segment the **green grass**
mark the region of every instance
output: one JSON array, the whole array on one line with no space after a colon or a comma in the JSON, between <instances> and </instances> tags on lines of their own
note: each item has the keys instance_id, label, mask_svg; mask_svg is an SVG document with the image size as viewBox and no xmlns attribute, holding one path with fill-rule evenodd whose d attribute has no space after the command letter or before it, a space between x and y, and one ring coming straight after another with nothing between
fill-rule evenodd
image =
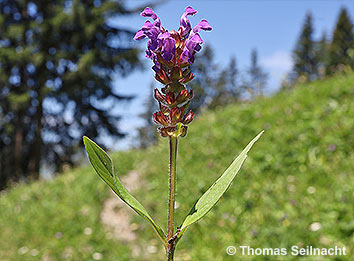
<instances>
[{"instance_id":1,"label":"green grass","mask_svg":"<svg viewBox=\"0 0 354 261\"><path fill-rule=\"evenodd\" d=\"M227 256L225 250L228 245L248 245L255 248L289 248L294 245L320 247L346 246L348 255L336 260L352 260L354 253L354 73L301 86L290 92L282 92L270 98L260 98L250 104L231 105L202 115L190 125L188 136L179 141L177 203L176 221L179 225L198 197L211 185L246 144L261 130L266 129L265 133L252 149L241 172L225 195L211 212L202 220L188 229L177 248L176 258L180 260L235 260L242 255ZM131 220L138 224L137 234L138 238L133 244L122 243L109 237L99 219L103 201L110 195L108 187L101 181L88 165L70 171L51 181L42 181L15 187L0 196L0 260L93 260L93 253L102 253L102 260L131 260L132 252L138 253L137 260L163 260L164 253L149 224L136 215ZM168 152L167 139L162 139L159 144L144 151L138 150L112 154L121 176L136 168L142 175L142 188L134 193L161 226L166 227L167 211L167 192ZM315 222L321 223L320 229L312 232L311 225ZM320 260L335 259L329 257L310 257L305 260ZM276 258L280 260L292 260L296 258L290 255ZM272 256L266 257L253 257L260 260L275 260ZM157 253L147 254L152 246L157 246ZM92 234L86 235L83 230L88 227L92 229Z\"/></svg>"}]
</instances>

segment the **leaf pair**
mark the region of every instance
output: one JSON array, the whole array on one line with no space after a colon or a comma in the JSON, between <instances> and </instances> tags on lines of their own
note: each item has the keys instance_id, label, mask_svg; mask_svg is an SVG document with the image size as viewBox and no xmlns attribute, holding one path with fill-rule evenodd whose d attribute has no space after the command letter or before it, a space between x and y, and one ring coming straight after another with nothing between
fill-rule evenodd
<instances>
[{"instance_id":1,"label":"leaf pair","mask_svg":"<svg viewBox=\"0 0 354 261\"><path fill-rule=\"evenodd\" d=\"M86 136L83 139L91 164L97 173L110 188L127 204L136 212L151 224L165 247L167 247L167 243L166 236L160 226L155 223L155 222L145 209L128 191L123 185L114 171L113 162L106 152L105 152L95 143ZM260 138L264 131L262 131L252 140L216 182L200 197L186 217L180 228L180 232L178 234L176 243L179 241L188 227L199 220L208 213L211 209L218 201L230 186L247 157L248 152L256 141Z\"/></svg>"}]
</instances>

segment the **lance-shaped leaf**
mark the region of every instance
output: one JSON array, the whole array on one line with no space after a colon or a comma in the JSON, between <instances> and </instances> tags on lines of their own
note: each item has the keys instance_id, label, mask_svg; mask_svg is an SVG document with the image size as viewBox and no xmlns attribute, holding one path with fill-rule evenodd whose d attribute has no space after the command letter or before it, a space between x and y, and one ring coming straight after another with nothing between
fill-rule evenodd
<instances>
[{"instance_id":1,"label":"lance-shaped leaf","mask_svg":"<svg viewBox=\"0 0 354 261\"><path fill-rule=\"evenodd\" d=\"M128 191L123 185L116 174L114 172L114 168L113 163L109 155L94 142L84 135L83 139L88 156L91 163L96 172L109 187L113 190L115 194L134 210L136 212L146 220L150 222L158 236L165 246L167 245L166 241L166 237L162 229L155 222L145 209Z\"/></svg>"},{"instance_id":2,"label":"lance-shaped leaf","mask_svg":"<svg viewBox=\"0 0 354 261\"><path fill-rule=\"evenodd\" d=\"M262 131L252 140L235 160L231 164L228 168L216 182L203 194L195 204L185 219L183 223L180 228L180 231L178 235L177 240L181 238L187 228L192 224L196 222L208 213L212 208L218 201L226 191L229 187L236 176L247 156L248 151L250 150L253 144L257 141L264 131Z\"/></svg>"}]
</instances>

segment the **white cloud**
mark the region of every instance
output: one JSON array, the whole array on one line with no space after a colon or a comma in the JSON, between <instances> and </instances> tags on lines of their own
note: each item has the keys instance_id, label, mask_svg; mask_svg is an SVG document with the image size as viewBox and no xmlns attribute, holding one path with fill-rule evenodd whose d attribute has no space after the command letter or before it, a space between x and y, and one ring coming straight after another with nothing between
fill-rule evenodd
<instances>
[{"instance_id":1,"label":"white cloud","mask_svg":"<svg viewBox=\"0 0 354 261\"><path fill-rule=\"evenodd\" d=\"M291 55L291 53L283 50L279 50L268 56L264 57L260 59L260 63L266 70L269 74L270 78L269 79L269 92L271 93L277 91L280 86L282 81L286 75L291 69L293 65Z\"/></svg>"},{"instance_id":2,"label":"white cloud","mask_svg":"<svg viewBox=\"0 0 354 261\"><path fill-rule=\"evenodd\" d=\"M260 61L263 66L270 70L274 70L275 69L283 71L283 72L291 69L292 65L292 60L291 55L289 52L280 50L275 52L269 56L264 58Z\"/></svg>"}]
</instances>

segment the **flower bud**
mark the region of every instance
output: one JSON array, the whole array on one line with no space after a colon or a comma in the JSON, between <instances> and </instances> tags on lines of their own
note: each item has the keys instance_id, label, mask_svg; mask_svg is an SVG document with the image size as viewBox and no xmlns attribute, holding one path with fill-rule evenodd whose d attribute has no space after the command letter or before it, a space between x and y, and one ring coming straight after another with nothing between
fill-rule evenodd
<instances>
[{"instance_id":1,"label":"flower bud","mask_svg":"<svg viewBox=\"0 0 354 261\"><path fill-rule=\"evenodd\" d=\"M182 78L182 71L180 67L173 67L171 71L171 78L173 82L177 81Z\"/></svg>"},{"instance_id":2,"label":"flower bud","mask_svg":"<svg viewBox=\"0 0 354 261\"><path fill-rule=\"evenodd\" d=\"M195 115L194 114L191 110L185 115L185 116L183 120L183 124L187 125L188 124L193 120Z\"/></svg>"},{"instance_id":3,"label":"flower bud","mask_svg":"<svg viewBox=\"0 0 354 261\"><path fill-rule=\"evenodd\" d=\"M167 61L162 57L160 53L157 53L156 57L158 62L159 63L166 66L170 68L174 65L173 64L171 61Z\"/></svg>"},{"instance_id":4,"label":"flower bud","mask_svg":"<svg viewBox=\"0 0 354 261\"><path fill-rule=\"evenodd\" d=\"M174 104L175 100L174 95L172 92L168 92L167 91L165 100L168 105L170 105Z\"/></svg>"},{"instance_id":5,"label":"flower bud","mask_svg":"<svg viewBox=\"0 0 354 261\"><path fill-rule=\"evenodd\" d=\"M178 104L182 104L183 103L189 99L189 93L187 89L182 90L179 94L178 93L177 100L176 98Z\"/></svg>"},{"instance_id":6,"label":"flower bud","mask_svg":"<svg viewBox=\"0 0 354 261\"><path fill-rule=\"evenodd\" d=\"M174 30L171 30L169 33L172 38L176 41L175 46L177 48L178 48L181 42L181 39L179 33Z\"/></svg>"},{"instance_id":7,"label":"flower bud","mask_svg":"<svg viewBox=\"0 0 354 261\"><path fill-rule=\"evenodd\" d=\"M166 126L169 124L169 120L162 112L158 111L153 114L153 121L158 124Z\"/></svg>"},{"instance_id":8,"label":"flower bud","mask_svg":"<svg viewBox=\"0 0 354 261\"><path fill-rule=\"evenodd\" d=\"M175 126L162 127L158 128L158 130L161 136L164 137L179 137L177 136L185 137L187 133L188 127L183 125L179 128Z\"/></svg>"},{"instance_id":9,"label":"flower bud","mask_svg":"<svg viewBox=\"0 0 354 261\"><path fill-rule=\"evenodd\" d=\"M188 75L190 72L190 67L187 67L187 68L183 70L182 76L184 77L188 76Z\"/></svg>"},{"instance_id":10,"label":"flower bud","mask_svg":"<svg viewBox=\"0 0 354 261\"><path fill-rule=\"evenodd\" d=\"M173 125L177 123L182 118L183 108L181 108L175 107L171 109L170 116L171 122Z\"/></svg>"},{"instance_id":11,"label":"flower bud","mask_svg":"<svg viewBox=\"0 0 354 261\"><path fill-rule=\"evenodd\" d=\"M163 84L167 84L171 82L171 81L167 74L164 70L161 70L156 73L155 74L155 79L158 81Z\"/></svg>"},{"instance_id":12,"label":"flower bud","mask_svg":"<svg viewBox=\"0 0 354 261\"><path fill-rule=\"evenodd\" d=\"M187 112L189 105L191 101L189 100L183 105L184 106L180 108L183 108L183 113L181 114L185 115Z\"/></svg>"},{"instance_id":13,"label":"flower bud","mask_svg":"<svg viewBox=\"0 0 354 261\"><path fill-rule=\"evenodd\" d=\"M155 99L161 103L162 102L166 99L165 98L160 92L157 88L154 90L154 95Z\"/></svg>"},{"instance_id":14,"label":"flower bud","mask_svg":"<svg viewBox=\"0 0 354 261\"><path fill-rule=\"evenodd\" d=\"M170 111L169 107L166 106L161 103L159 103L159 107L161 112L165 115L169 115Z\"/></svg>"},{"instance_id":15,"label":"flower bud","mask_svg":"<svg viewBox=\"0 0 354 261\"><path fill-rule=\"evenodd\" d=\"M188 127L186 126L182 126L180 129L179 134L178 132L178 136L185 137L186 136Z\"/></svg>"},{"instance_id":16,"label":"flower bud","mask_svg":"<svg viewBox=\"0 0 354 261\"><path fill-rule=\"evenodd\" d=\"M194 79L194 76L192 72L189 72L189 74L181 79L180 82L185 83L187 83Z\"/></svg>"},{"instance_id":17,"label":"flower bud","mask_svg":"<svg viewBox=\"0 0 354 261\"><path fill-rule=\"evenodd\" d=\"M158 130L161 136L164 137L168 137L169 136L167 131L166 128L158 128Z\"/></svg>"},{"instance_id":18,"label":"flower bud","mask_svg":"<svg viewBox=\"0 0 354 261\"><path fill-rule=\"evenodd\" d=\"M174 136L176 131L176 127L160 127L162 128L158 128L158 130L160 133L162 137Z\"/></svg>"},{"instance_id":19,"label":"flower bud","mask_svg":"<svg viewBox=\"0 0 354 261\"><path fill-rule=\"evenodd\" d=\"M192 99L194 97L194 93L192 88L189 93L189 99Z\"/></svg>"}]
</instances>

